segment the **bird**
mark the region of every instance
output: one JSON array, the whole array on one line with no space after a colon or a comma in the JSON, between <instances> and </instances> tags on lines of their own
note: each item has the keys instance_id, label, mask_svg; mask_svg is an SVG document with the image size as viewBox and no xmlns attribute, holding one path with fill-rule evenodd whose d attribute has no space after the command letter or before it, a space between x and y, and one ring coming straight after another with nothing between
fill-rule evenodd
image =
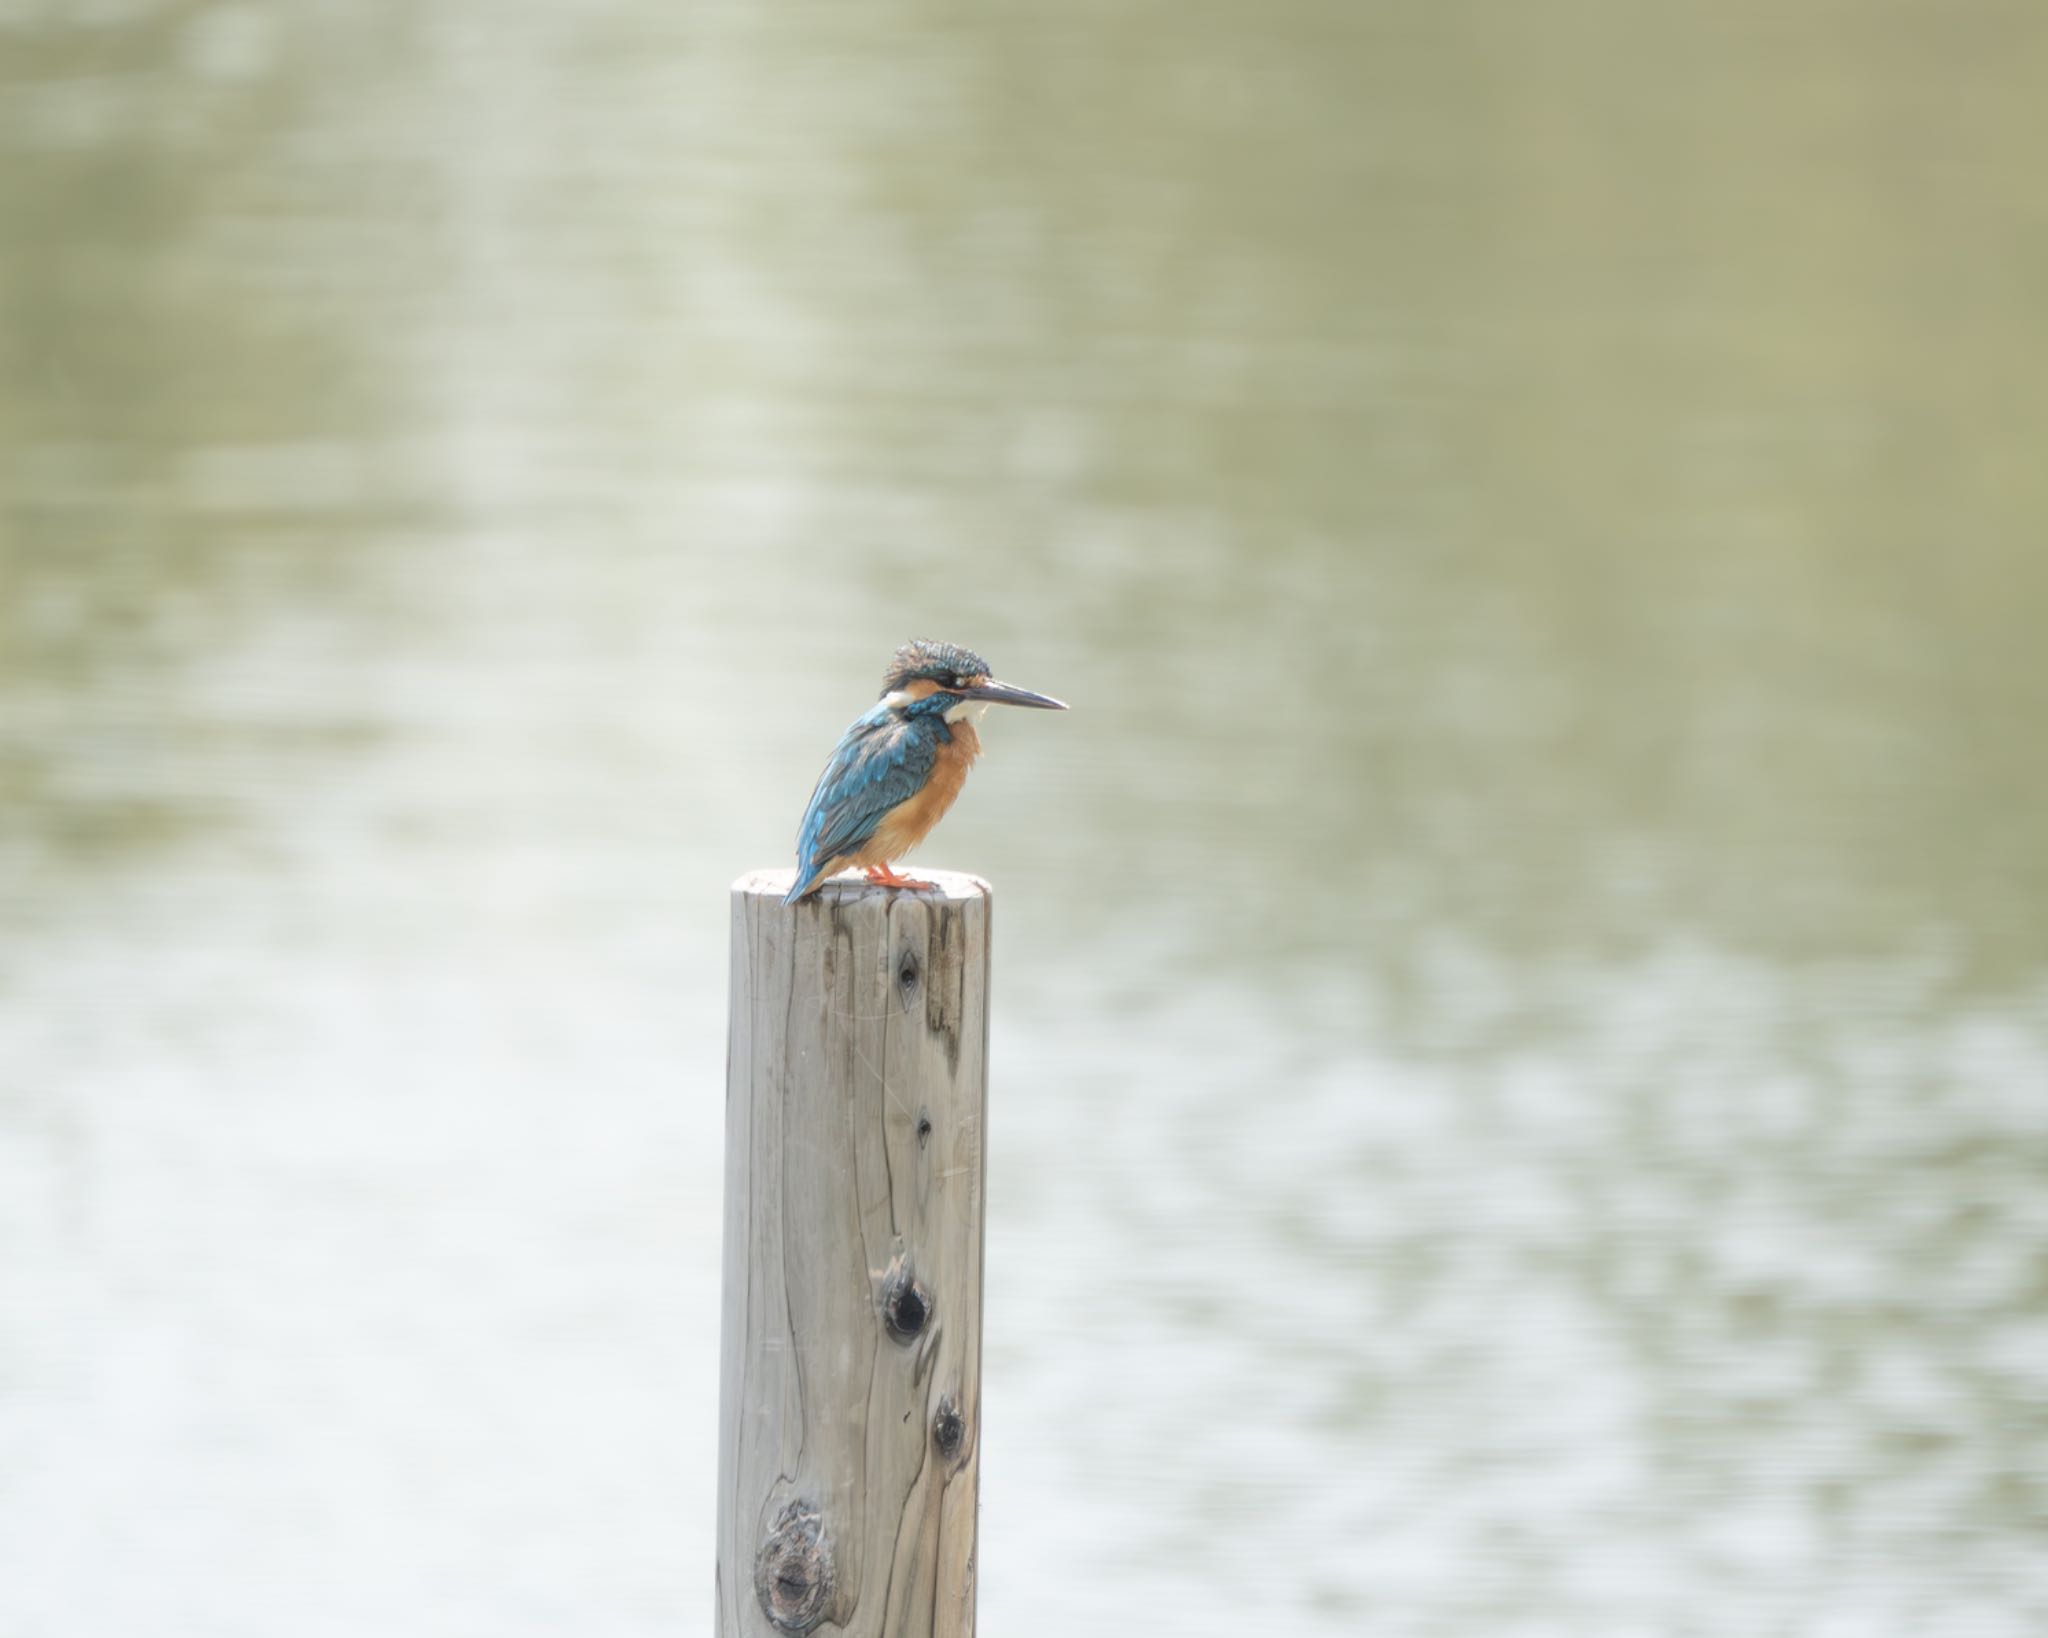
<instances>
[{"instance_id":1,"label":"bird","mask_svg":"<svg viewBox=\"0 0 2048 1638\"><path fill-rule=\"evenodd\" d=\"M798 829L795 878L783 902L790 905L816 891L825 879L848 867L860 867L871 884L900 889L929 887L933 884L899 875L889 866L925 837L954 802L982 746L974 723L991 703L1065 711L1062 700L994 680L987 662L973 651L952 643L913 639L897 650L885 671L879 701L846 729L820 776Z\"/></svg>"}]
</instances>

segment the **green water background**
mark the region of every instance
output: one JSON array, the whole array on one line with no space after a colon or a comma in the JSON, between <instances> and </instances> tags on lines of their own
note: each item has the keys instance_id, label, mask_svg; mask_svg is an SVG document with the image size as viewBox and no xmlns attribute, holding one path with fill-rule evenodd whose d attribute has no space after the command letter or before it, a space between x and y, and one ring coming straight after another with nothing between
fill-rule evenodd
<instances>
[{"instance_id":1,"label":"green water background","mask_svg":"<svg viewBox=\"0 0 2048 1638\"><path fill-rule=\"evenodd\" d=\"M904 636L952 637L1075 710L993 722L988 757L927 859L988 874L999 893L981 1605L989 1633L2026 1635L2048 1623L2048 294L2048 20L2032 5L1160 4L194 4L0 3L0 1628L12 1634L664 1633L709 1621L726 882L783 857L816 766Z\"/></svg>"}]
</instances>

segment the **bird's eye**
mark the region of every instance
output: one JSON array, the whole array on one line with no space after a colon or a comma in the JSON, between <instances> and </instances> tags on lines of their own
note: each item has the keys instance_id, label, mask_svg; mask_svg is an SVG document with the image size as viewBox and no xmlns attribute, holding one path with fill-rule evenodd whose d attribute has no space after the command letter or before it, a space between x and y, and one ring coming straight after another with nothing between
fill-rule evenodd
<instances>
[{"instance_id":1,"label":"bird's eye","mask_svg":"<svg viewBox=\"0 0 2048 1638\"><path fill-rule=\"evenodd\" d=\"M949 679L950 687L954 689L960 689L966 686L966 680L963 674L955 674Z\"/></svg>"}]
</instances>

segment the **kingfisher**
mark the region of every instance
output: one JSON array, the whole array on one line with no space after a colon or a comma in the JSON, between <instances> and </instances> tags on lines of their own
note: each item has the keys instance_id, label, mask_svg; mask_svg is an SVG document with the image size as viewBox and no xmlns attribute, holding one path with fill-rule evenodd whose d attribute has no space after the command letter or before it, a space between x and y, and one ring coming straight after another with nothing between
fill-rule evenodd
<instances>
[{"instance_id":1,"label":"kingfisher","mask_svg":"<svg viewBox=\"0 0 2048 1638\"><path fill-rule=\"evenodd\" d=\"M975 723L991 703L1066 710L1058 699L994 680L983 657L956 644L914 639L897 650L885 672L879 702L847 728L822 772L799 827L795 881L783 901L790 904L813 892L828 877L847 867L861 867L870 883L895 888L929 887L930 883L899 875L889 866L923 839L952 805L981 746Z\"/></svg>"}]
</instances>

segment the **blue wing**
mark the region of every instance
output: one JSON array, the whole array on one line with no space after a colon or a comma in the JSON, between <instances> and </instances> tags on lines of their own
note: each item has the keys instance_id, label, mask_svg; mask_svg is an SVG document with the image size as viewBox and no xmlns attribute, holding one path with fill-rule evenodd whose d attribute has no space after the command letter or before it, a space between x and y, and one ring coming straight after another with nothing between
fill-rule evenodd
<instances>
[{"instance_id":1,"label":"blue wing","mask_svg":"<svg viewBox=\"0 0 2048 1638\"><path fill-rule=\"evenodd\" d=\"M942 729L936 724L906 717L879 706L849 727L824 769L798 830L796 879L784 902L794 901L815 886L817 877L834 859L855 851L871 839L887 813L924 787L935 764Z\"/></svg>"}]
</instances>

